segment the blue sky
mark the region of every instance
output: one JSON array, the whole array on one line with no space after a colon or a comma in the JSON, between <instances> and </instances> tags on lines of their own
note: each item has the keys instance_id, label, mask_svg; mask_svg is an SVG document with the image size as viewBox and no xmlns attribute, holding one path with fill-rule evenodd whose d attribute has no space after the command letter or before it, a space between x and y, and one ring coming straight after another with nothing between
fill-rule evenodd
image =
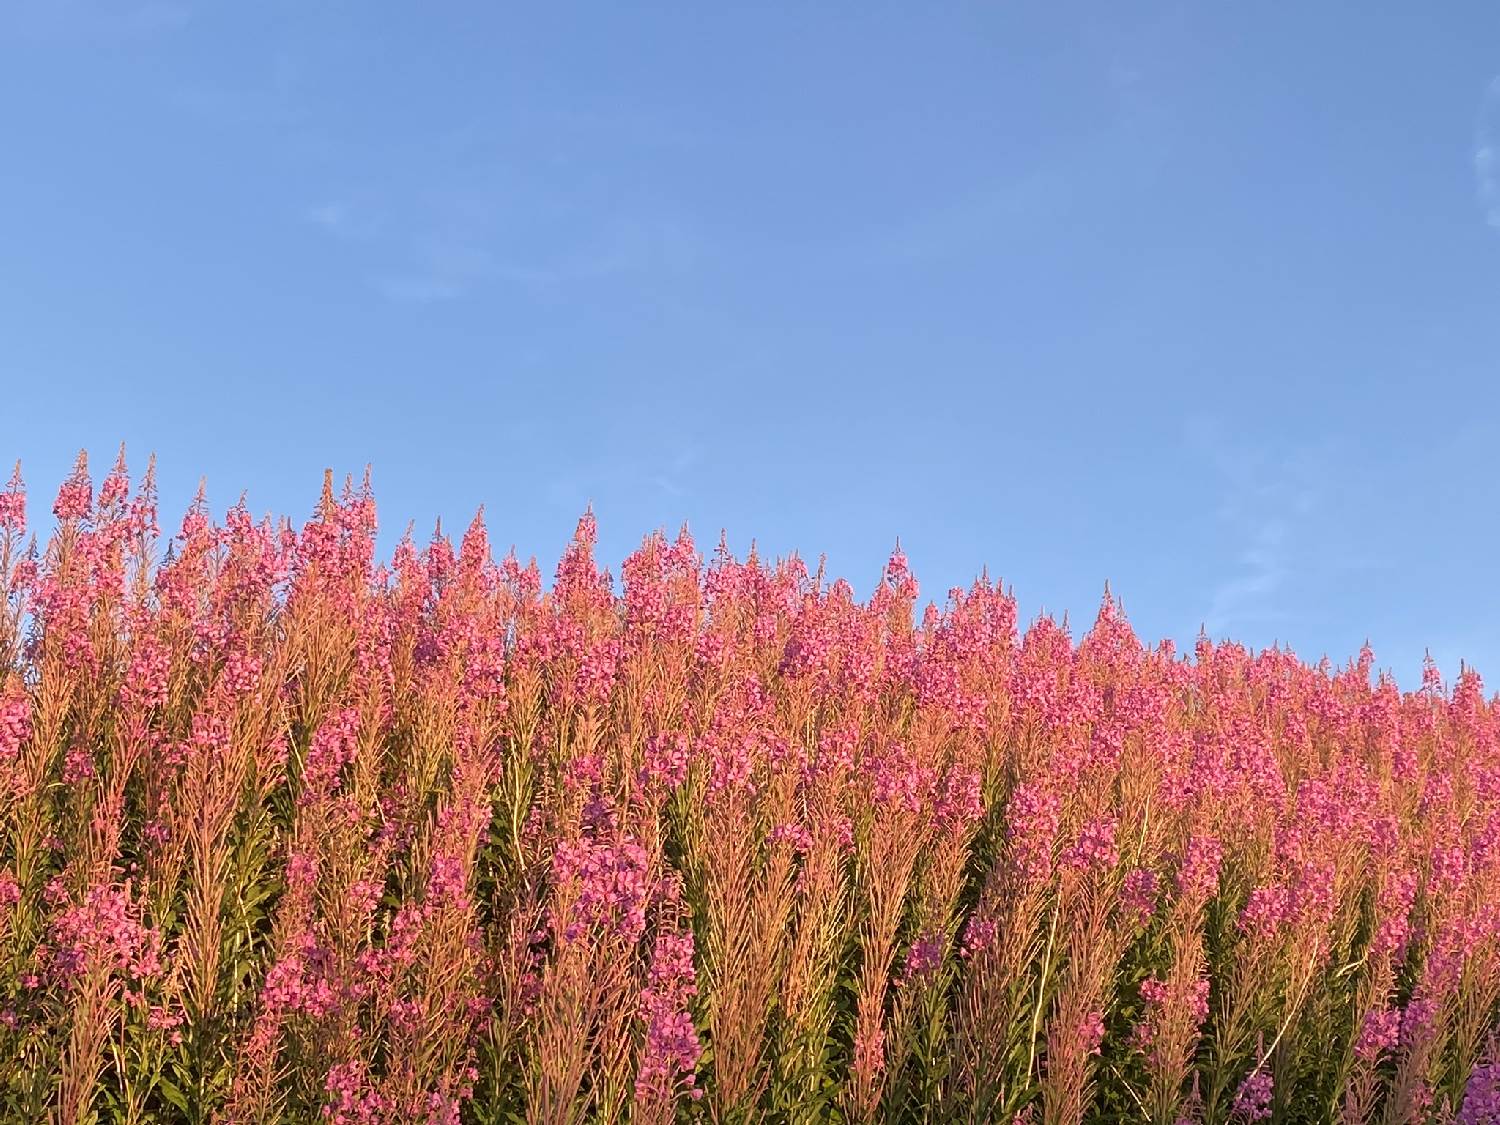
<instances>
[{"instance_id":1,"label":"blue sky","mask_svg":"<svg viewBox=\"0 0 1500 1125\"><path fill-rule=\"evenodd\" d=\"M484 503L495 539L551 566L590 499L611 566L649 529L688 522L706 550L727 527L732 547L819 555L866 592L898 534L929 596L988 568L1013 583L1025 614L1044 608L1090 619L1107 578L1142 635L1190 641L1197 630L1344 660L1365 640L1410 685L1429 646L1450 676L1463 656L1500 683L1495 456L1500 438L1500 14L1496 4L962 3L554 5L7 0L0 21L0 457L22 457L35 498L49 499L76 448L156 454L173 523L202 474L221 509L246 489L252 510L308 513L325 464L346 473L372 462L387 543L411 520L463 522Z\"/></svg>"}]
</instances>

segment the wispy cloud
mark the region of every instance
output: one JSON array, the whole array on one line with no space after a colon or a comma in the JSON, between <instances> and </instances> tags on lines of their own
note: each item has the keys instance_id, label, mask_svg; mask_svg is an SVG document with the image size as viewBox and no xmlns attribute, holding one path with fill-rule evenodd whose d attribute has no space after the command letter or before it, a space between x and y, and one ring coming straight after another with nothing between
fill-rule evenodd
<instances>
[{"instance_id":1,"label":"wispy cloud","mask_svg":"<svg viewBox=\"0 0 1500 1125\"><path fill-rule=\"evenodd\" d=\"M403 266L382 272L375 280L375 288L389 299L405 303L450 299L489 284L543 290L630 275L682 273L694 264L700 245L680 227L669 223L618 223L590 241L535 261L498 254L485 241L415 236L391 239L385 251L394 259L405 259ZM334 204L308 210L310 221L336 235L349 235L355 228L355 221L343 206Z\"/></svg>"},{"instance_id":2,"label":"wispy cloud","mask_svg":"<svg viewBox=\"0 0 1500 1125\"><path fill-rule=\"evenodd\" d=\"M1080 135L1052 139L1007 178L973 185L967 191L900 218L868 239L857 259L902 266L977 254L991 254L1009 241L1030 238L1070 215L1109 206L1109 193L1127 191L1152 183L1179 135L1171 106L1151 92L1144 63L1134 60L1147 54L1143 45L1133 45L1128 59L1113 58L1095 81L1102 93L1099 118Z\"/></svg>"},{"instance_id":3,"label":"wispy cloud","mask_svg":"<svg viewBox=\"0 0 1500 1125\"><path fill-rule=\"evenodd\" d=\"M689 272L704 255L705 243L691 215L654 195L633 198L599 188L594 175L571 175L571 168L595 168L603 159L640 160L639 151L689 147L701 139L671 116L647 111L528 108L480 115L472 122L432 121L429 128L394 132L375 146L320 126L314 100L287 99L309 115L298 123L299 145L317 144L325 182L309 193L298 217L310 231L360 245L350 271L390 300L424 302L483 291L545 290L629 277L659 280Z\"/></svg>"},{"instance_id":4,"label":"wispy cloud","mask_svg":"<svg viewBox=\"0 0 1500 1125\"><path fill-rule=\"evenodd\" d=\"M1488 85L1482 98L1476 128L1474 163L1478 201L1487 224L1500 231L1500 75L1496 75Z\"/></svg>"},{"instance_id":5,"label":"wispy cloud","mask_svg":"<svg viewBox=\"0 0 1500 1125\"><path fill-rule=\"evenodd\" d=\"M658 108L645 108L623 104L603 104L591 106L519 106L511 117L517 127L534 135L556 138L562 136L581 141L592 147L601 143L634 148L666 149L698 147L713 140L714 132L684 118L678 109L669 113ZM475 129L471 135L482 136L483 130Z\"/></svg>"},{"instance_id":6,"label":"wispy cloud","mask_svg":"<svg viewBox=\"0 0 1500 1125\"><path fill-rule=\"evenodd\" d=\"M680 273L692 267L701 252L701 245L682 225L673 222L632 220L615 222L597 233L591 241L536 264L508 261L496 262L493 272L498 279L520 284L547 287L638 273Z\"/></svg>"},{"instance_id":7,"label":"wispy cloud","mask_svg":"<svg viewBox=\"0 0 1500 1125\"><path fill-rule=\"evenodd\" d=\"M186 26L192 18L192 7L186 3L177 3L162 0L133 6L126 6L123 13L124 25L129 29L141 32L172 31Z\"/></svg>"},{"instance_id":8,"label":"wispy cloud","mask_svg":"<svg viewBox=\"0 0 1500 1125\"><path fill-rule=\"evenodd\" d=\"M328 233L342 237L347 237L354 233L358 225L355 213L348 203L340 201L330 201L311 206L305 212L306 220Z\"/></svg>"},{"instance_id":9,"label":"wispy cloud","mask_svg":"<svg viewBox=\"0 0 1500 1125\"><path fill-rule=\"evenodd\" d=\"M1287 620L1290 616L1279 601L1288 583L1296 578L1299 537L1319 511L1323 498L1319 484L1318 457L1307 449L1285 452L1270 447L1237 445L1216 418L1197 418L1188 425L1188 443L1218 479L1221 496L1217 517L1230 541L1236 544L1234 569L1211 588L1201 624L1212 635L1220 635L1245 625Z\"/></svg>"},{"instance_id":10,"label":"wispy cloud","mask_svg":"<svg viewBox=\"0 0 1500 1125\"><path fill-rule=\"evenodd\" d=\"M989 245L997 235L1033 228L1041 219L1065 206L1071 188L1067 181L1049 166L1022 174L1013 181L982 190L912 216L871 239L868 255L877 260L898 263L913 263L975 252L975 247Z\"/></svg>"},{"instance_id":11,"label":"wispy cloud","mask_svg":"<svg viewBox=\"0 0 1500 1125\"><path fill-rule=\"evenodd\" d=\"M269 130L285 136L309 123L312 116L302 96L304 69L293 52L283 49L276 51L264 60L260 71L232 82L219 80L199 81L173 88L170 97L181 111L212 123L221 128L255 128Z\"/></svg>"},{"instance_id":12,"label":"wispy cloud","mask_svg":"<svg viewBox=\"0 0 1500 1125\"><path fill-rule=\"evenodd\" d=\"M674 500L683 498L689 494L688 475L700 459L700 451L695 447L689 446L680 451L664 466L649 475L649 482L662 493Z\"/></svg>"},{"instance_id":13,"label":"wispy cloud","mask_svg":"<svg viewBox=\"0 0 1500 1125\"><path fill-rule=\"evenodd\" d=\"M84 38L128 39L174 32L186 26L193 17L192 5L180 0L147 0L137 3L114 3L107 0L13 0L0 7L0 29L31 38L53 39Z\"/></svg>"},{"instance_id":14,"label":"wispy cloud","mask_svg":"<svg viewBox=\"0 0 1500 1125\"><path fill-rule=\"evenodd\" d=\"M398 243L384 248L388 255L407 259L402 266L371 278L372 287L389 301L405 304L428 304L455 299L464 295L478 282L494 275L496 266L491 255L480 246L447 241L419 239L403 251Z\"/></svg>"},{"instance_id":15,"label":"wispy cloud","mask_svg":"<svg viewBox=\"0 0 1500 1125\"><path fill-rule=\"evenodd\" d=\"M1274 608L1274 597L1284 584L1289 574L1288 558L1287 525L1282 521L1270 518L1248 528L1249 543L1239 558L1242 570L1234 576L1220 582L1212 591L1209 606L1204 615L1203 626L1210 635L1220 635L1235 625L1250 621L1264 622L1284 619L1289 615Z\"/></svg>"},{"instance_id":16,"label":"wispy cloud","mask_svg":"<svg viewBox=\"0 0 1500 1125\"><path fill-rule=\"evenodd\" d=\"M391 276L378 276L370 279L371 286L389 301L400 304L426 305L455 299L463 295L464 289L461 285L432 276L395 275Z\"/></svg>"},{"instance_id":17,"label":"wispy cloud","mask_svg":"<svg viewBox=\"0 0 1500 1125\"><path fill-rule=\"evenodd\" d=\"M660 520L659 529L674 533L684 517L694 490L694 477L702 472L703 449L689 444L662 458L632 451L600 451L594 456L580 459L542 485L548 504L564 513L575 514L591 503L614 512L630 510L646 514L651 521Z\"/></svg>"}]
</instances>

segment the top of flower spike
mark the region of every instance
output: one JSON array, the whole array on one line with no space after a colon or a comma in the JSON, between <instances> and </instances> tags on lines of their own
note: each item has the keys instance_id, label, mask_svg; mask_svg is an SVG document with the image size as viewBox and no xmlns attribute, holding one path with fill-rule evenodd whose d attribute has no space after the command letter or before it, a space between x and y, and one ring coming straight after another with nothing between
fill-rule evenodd
<instances>
[{"instance_id":1,"label":"top of flower spike","mask_svg":"<svg viewBox=\"0 0 1500 1125\"><path fill-rule=\"evenodd\" d=\"M21 464L18 459L5 490L0 493L0 532L19 535L24 534L26 526L25 500L26 494L21 472Z\"/></svg>"},{"instance_id":2,"label":"top of flower spike","mask_svg":"<svg viewBox=\"0 0 1500 1125\"><path fill-rule=\"evenodd\" d=\"M60 520L87 519L91 513L93 500L92 485L88 472L87 451L79 451L73 472L60 488L53 506L53 513Z\"/></svg>"}]
</instances>

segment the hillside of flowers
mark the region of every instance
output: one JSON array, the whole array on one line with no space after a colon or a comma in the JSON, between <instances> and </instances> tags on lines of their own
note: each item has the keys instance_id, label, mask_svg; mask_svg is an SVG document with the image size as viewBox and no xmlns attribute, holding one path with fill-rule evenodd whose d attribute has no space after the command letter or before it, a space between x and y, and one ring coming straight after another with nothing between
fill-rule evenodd
<instances>
[{"instance_id":1,"label":"hillside of flowers","mask_svg":"<svg viewBox=\"0 0 1500 1125\"><path fill-rule=\"evenodd\" d=\"M481 518L458 539L405 540L381 563L369 484L325 489L305 527L192 505L175 534L159 533L151 472L132 485L122 459L94 488L82 456L39 528L16 473L0 504L0 1122L636 1122L1417 1123L1500 1122L1500 710L1471 669L1405 694L1363 654L1343 668L1201 640L1191 656L1141 644L1111 596L1079 637L1046 616L1023 625L1009 591L984 579L924 608L899 550L869 600L800 563L701 551L687 535L647 537L613 580L595 561L593 517L585 516L549 582L535 565L495 556Z\"/></svg>"}]
</instances>

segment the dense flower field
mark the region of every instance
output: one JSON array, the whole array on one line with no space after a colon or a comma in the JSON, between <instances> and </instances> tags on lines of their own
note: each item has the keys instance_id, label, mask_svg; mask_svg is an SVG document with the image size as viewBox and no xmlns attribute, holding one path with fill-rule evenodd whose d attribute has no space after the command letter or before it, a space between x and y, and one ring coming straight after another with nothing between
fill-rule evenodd
<instances>
[{"instance_id":1,"label":"dense flower field","mask_svg":"<svg viewBox=\"0 0 1500 1125\"><path fill-rule=\"evenodd\" d=\"M619 591L593 560L593 519L585 517L548 590L536 567L494 557L478 518L456 545L440 535L376 563L369 487L329 488L301 531L233 509L217 524L200 501L160 544L150 475L132 490L121 461L94 492L82 458L53 505L56 527L32 549L19 474L0 504L0 1121L671 1122L1500 1122L1500 712L1471 670L1405 695L1363 655L1343 669L1201 640L1191 658L1140 644L1110 596L1080 640L1046 617L1021 630L1011 594L984 580L924 610L899 551L869 601L798 562L701 558L690 538L649 537L623 565Z\"/></svg>"}]
</instances>

